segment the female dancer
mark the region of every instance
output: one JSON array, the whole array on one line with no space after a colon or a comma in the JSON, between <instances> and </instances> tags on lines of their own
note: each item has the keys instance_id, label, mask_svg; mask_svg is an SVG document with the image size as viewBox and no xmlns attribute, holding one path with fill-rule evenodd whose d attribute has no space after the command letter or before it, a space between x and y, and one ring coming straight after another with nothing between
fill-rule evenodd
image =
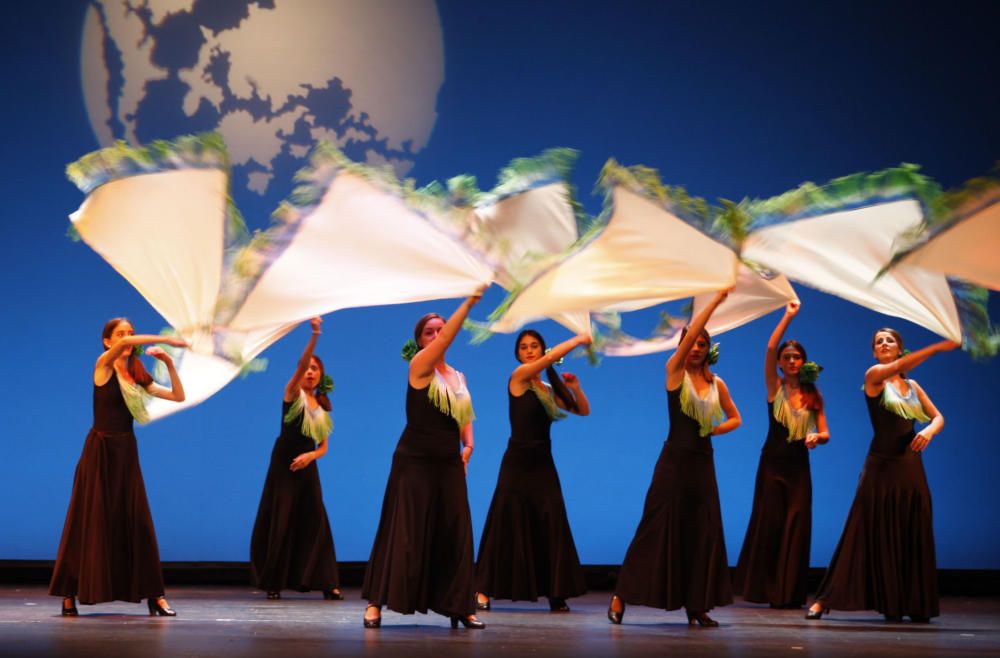
<instances>
[{"instance_id":1,"label":"female dancer","mask_svg":"<svg viewBox=\"0 0 1000 658\"><path fill-rule=\"evenodd\" d=\"M842 610L875 610L883 614L887 621L900 621L906 614L914 622L925 623L939 614L935 552L930 494L920 455L944 425L944 419L925 392L907 373L934 354L956 349L957 343L943 341L904 356L903 340L896 330L885 328L877 331L873 339L874 355L878 363L866 371L864 386L866 401L874 434L845 527L813 604L806 614L806 619L819 619L832 608ZM919 433L914 432L914 421L929 422Z\"/></svg>"},{"instance_id":2,"label":"female dancer","mask_svg":"<svg viewBox=\"0 0 1000 658\"><path fill-rule=\"evenodd\" d=\"M419 351L410 360L406 404L407 423L395 450L384 498L380 521L363 583L362 596L368 600L363 624L367 629L380 627L382 604L405 615L430 610L449 617L453 628L460 622L467 628L485 628L474 614L474 571L471 519L464 476L473 450L472 422L474 415L464 376L445 362L445 355L473 305L480 300L482 288L463 302L447 321L433 313L420 318L414 330L414 340ZM456 450L461 441L461 454Z\"/></svg>"},{"instance_id":3,"label":"female dancer","mask_svg":"<svg viewBox=\"0 0 1000 658\"><path fill-rule=\"evenodd\" d=\"M102 333L103 352L95 364L93 401L94 419L75 472L73 489L50 587L50 594L63 597L62 616L78 616L75 596L85 605L116 600L136 602L146 598L150 615L175 616L164 597L164 587L156 538L141 472L132 420L148 421L144 403L149 395L178 402L185 400L183 387L170 356L160 348L149 348L145 352L165 364L171 383L169 390L155 383L135 353L137 347L157 343L183 348L187 344L180 338L155 335L136 335L130 322L124 318L115 318L106 323Z\"/></svg>"},{"instance_id":4,"label":"female dancer","mask_svg":"<svg viewBox=\"0 0 1000 658\"><path fill-rule=\"evenodd\" d=\"M666 383L670 431L656 465L639 526L627 552L608 611L608 618L619 625L625 613L625 602L670 610L685 607L689 625L718 626L706 613L710 608L732 602L731 586L714 465L711 436L728 433L740 426L741 418L724 382L709 371L711 340L705 326L712 313L727 298L727 291L720 291L683 332L680 343L666 364ZM726 420L715 426L725 413Z\"/></svg>"},{"instance_id":5,"label":"female dancer","mask_svg":"<svg viewBox=\"0 0 1000 658\"><path fill-rule=\"evenodd\" d=\"M764 370L767 392L769 427L758 468L752 514L738 562L735 581L737 589L747 601L769 603L774 608L799 608L805 603L810 551L812 491L808 450L828 441L829 435L821 396L813 382L816 372L801 369L807 359L805 347L793 339L781 343L784 332L800 308L799 301L791 301L768 342ZM784 376L779 379L776 370L779 366Z\"/></svg>"},{"instance_id":6,"label":"female dancer","mask_svg":"<svg viewBox=\"0 0 1000 658\"><path fill-rule=\"evenodd\" d=\"M476 572L477 609L490 610L490 596L506 599L536 601L540 594L548 597L551 612L569 612L565 599L585 593L585 581L569 525L559 481L551 454L550 427L553 421L565 417L561 409L583 416L589 415L589 404L575 375L564 373L561 380L552 366L576 347L591 344L590 336L579 335L547 351L544 340L538 332L529 329L521 332L515 343L515 356L522 364L513 371L508 384L508 393L511 434L482 536ZM544 369L551 384L547 387L540 378Z\"/></svg>"},{"instance_id":7,"label":"female dancer","mask_svg":"<svg viewBox=\"0 0 1000 658\"><path fill-rule=\"evenodd\" d=\"M326 393L333 382L326 381L322 361L313 354L323 320L317 316L310 321L312 334L284 391L281 432L274 445L251 540L251 566L254 580L258 587L266 591L268 599L279 599L281 588L303 591L320 590L327 600L342 600L332 535L324 504L316 460L324 456L328 448L328 437L333 425L328 413L332 407Z\"/></svg>"}]
</instances>

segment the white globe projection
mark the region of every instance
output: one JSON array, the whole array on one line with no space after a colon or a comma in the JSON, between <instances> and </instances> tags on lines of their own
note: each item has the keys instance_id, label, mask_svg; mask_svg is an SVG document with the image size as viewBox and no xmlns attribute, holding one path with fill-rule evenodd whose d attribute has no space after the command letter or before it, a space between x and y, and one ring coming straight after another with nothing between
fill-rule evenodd
<instances>
[{"instance_id":1,"label":"white globe projection","mask_svg":"<svg viewBox=\"0 0 1000 658\"><path fill-rule=\"evenodd\" d=\"M81 69L85 101L92 128L102 146L122 138L134 144L190 132L219 131L228 143L236 181L263 195L277 172L293 171L319 139L336 144L352 158L372 164L390 163L400 177L409 171L418 152L426 146L436 120L436 98L444 78L444 56L439 15L432 0L92 0L83 27Z\"/></svg>"}]
</instances>

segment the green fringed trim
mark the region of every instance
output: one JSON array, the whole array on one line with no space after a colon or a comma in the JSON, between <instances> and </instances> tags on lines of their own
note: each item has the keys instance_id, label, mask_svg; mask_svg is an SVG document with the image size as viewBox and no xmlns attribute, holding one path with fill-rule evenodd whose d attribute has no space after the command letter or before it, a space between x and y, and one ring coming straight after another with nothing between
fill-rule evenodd
<instances>
[{"instance_id":1,"label":"green fringed trim","mask_svg":"<svg viewBox=\"0 0 1000 658\"><path fill-rule=\"evenodd\" d=\"M889 263L881 269L876 278L880 277L898 262L936 236L987 206L1000 201L1000 161L994 167L994 174L971 179L958 188L952 189L934 196L928 204L928 209L921 224L897 238L899 245Z\"/></svg>"},{"instance_id":2,"label":"green fringed trim","mask_svg":"<svg viewBox=\"0 0 1000 658\"><path fill-rule=\"evenodd\" d=\"M122 140L117 141L114 145L89 153L66 167L66 175L85 194L109 181L138 174L185 168L216 168L229 171L229 160L224 141L219 133L204 133L197 135L180 136L171 141L157 140L146 146L133 146Z\"/></svg>"},{"instance_id":3,"label":"green fringed trim","mask_svg":"<svg viewBox=\"0 0 1000 658\"><path fill-rule=\"evenodd\" d=\"M249 375L266 371L269 363L268 359L263 357L257 357L248 361L244 361L240 367L239 376L242 379L246 379Z\"/></svg>"},{"instance_id":4,"label":"green fringed trim","mask_svg":"<svg viewBox=\"0 0 1000 658\"><path fill-rule=\"evenodd\" d=\"M611 198L615 186L620 186L642 196L672 212L691 225L737 250L749 231L750 219L744 204L720 199L721 207L710 204L703 198L689 194L683 186L671 186L663 183L657 170L643 165L623 166L613 159L609 159L601 171L597 185L597 190L603 190L605 195L605 211L601 214L605 225L610 216Z\"/></svg>"},{"instance_id":5,"label":"green fringed trim","mask_svg":"<svg viewBox=\"0 0 1000 658\"><path fill-rule=\"evenodd\" d=\"M301 416L301 433L310 438L318 445L328 438L333 429L333 422L331 417L321 406L310 410L305 392L300 390L300 394L292 403L284 418L285 424L292 424Z\"/></svg>"},{"instance_id":6,"label":"green fringed trim","mask_svg":"<svg viewBox=\"0 0 1000 658\"><path fill-rule=\"evenodd\" d=\"M649 336L643 339L632 336L621 329L621 318L618 312L596 314L592 315L596 323L608 328L607 332L600 332L595 328L592 346L598 351L607 353L615 348L624 348L639 344L658 341L672 336L679 332L688 322L687 318L675 316L666 311L661 311L659 321Z\"/></svg>"},{"instance_id":7,"label":"green fringed trim","mask_svg":"<svg viewBox=\"0 0 1000 658\"><path fill-rule=\"evenodd\" d=\"M498 182L491 192L480 199L478 205L486 205L528 190L539 183L552 179L560 180L565 183L567 191L566 199L573 210L577 222L578 234L584 231L589 222L589 218L582 205L577 199L576 190L571 181L572 173L579 156L578 151L568 148L551 148L534 157L514 159L498 173Z\"/></svg>"},{"instance_id":8,"label":"green fringed trim","mask_svg":"<svg viewBox=\"0 0 1000 658\"><path fill-rule=\"evenodd\" d=\"M904 196L912 196L921 202L926 210L933 208L936 199L940 194L940 187L931 179L919 173L917 165L905 164L873 173L862 172L834 179L822 185L807 182L794 189L777 196L762 200L752 200L741 205L752 219L752 229L795 219L827 213Z\"/></svg>"},{"instance_id":9,"label":"green fringed trim","mask_svg":"<svg viewBox=\"0 0 1000 658\"><path fill-rule=\"evenodd\" d=\"M513 285L506 296L501 302L488 316L488 321L491 325L504 316L524 289L526 284L523 282L518 282Z\"/></svg>"},{"instance_id":10,"label":"green fringed trim","mask_svg":"<svg viewBox=\"0 0 1000 658\"><path fill-rule=\"evenodd\" d=\"M793 409L785 393L785 386L781 385L772 404L772 411L775 419L790 431L786 442L800 441L805 439L810 430L816 427L815 414L811 410L803 408L799 409Z\"/></svg>"},{"instance_id":11,"label":"green fringed trim","mask_svg":"<svg viewBox=\"0 0 1000 658\"><path fill-rule=\"evenodd\" d=\"M985 359L995 357L1000 347L1000 331L993 327L988 312L989 290L952 278L947 278L956 305L963 335L962 349L976 359Z\"/></svg>"},{"instance_id":12,"label":"green fringed trim","mask_svg":"<svg viewBox=\"0 0 1000 658\"><path fill-rule=\"evenodd\" d=\"M131 415L138 423L143 424L149 422L149 415L146 407L151 398L149 394L146 390L135 383L128 381L116 373L120 389L125 403Z\"/></svg>"},{"instance_id":13,"label":"green fringed trim","mask_svg":"<svg viewBox=\"0 0 1000 658\"><path fill-rule=\"evenodd\" d=\"M272 215L283 224L295 220L304 211L318 204L326 192L329 183L338 170L343 170L358 176L401 198L414 209L432 211L443 215L451 209L447 196L439 185L434 184L420 189L416 188L414 181L410 179L398 180L391 165L376 167L354 162L329 142L319 142L310 154L308 164L296 173L294 178L298 185Z\"/></svg>"},{"instance_id":14,"label":"green fringed trim","mask_svg":"<svg viewBox=\"0 0 1000 658\"><path fill-rule=\"evenodd\" d=\"M934 199L932 210L925 219L925 226L929 229L943 228L952 224L955 220L972 214L984 206L1000 200L1000 162L996 162L990 175L972 178L959 187L944 192Z\"/></svg>"},{"instance_id":15,"label":"green fringed trim","mask_svg":"<svg viewBox=\"0 0 1000 658\"><path fill-rule=\"evenodd\" d=\"M721 406L716 381L712 381L708 396L703 399L696 392L687 372L685 372L680 393L681 410L687 416L698 422L701 436L707 436L711 435L714 425L722 421L725 416Z\"/></svg>"},{"instance_id":16,"label":"green fringed trim","mask_svg":"<svg viewBox=\"0 0 1000 658\"><path fill-rule=\"evenodd\" d=\"M470 344L481 344L493 336L495 332L491 331L489 323L466 319L462 324L463 329L471 334Z\"/></svg>"},{"instance_id":17,"label":"green fringed trim","mask_svg":"<svg viewBox=\"0 0 1000 658\"><path fill-rule=\"evenodd\" d=\"M471 398L465 382L464 375L456 370L455 373L459 382L458 390L454 391L449 387L445 379L436 370L428 388L428 395L431 402L438 410L454 419L460 430L475 419Z\"/></svg>"},{"instance_id":18,"label":"green fringed trim","mask_svg":"<svg viewBox=\"0 0 1000 658\"><path fill-rule=\"evenodd\" d=\"M905 419L922 422L926 422L930 420L917 397L913 380L908 380L909 392L907 396L902 396L888 381L884 382L883 391L881 397L881 405L891 412Z\"/></svg>"},{"instance_id":19,"label":"green fringed trim","mask_svg":"<svg viewBox=\"0 0 1000 658\"><path fill-rule=\"evenodd\" d=\"M529 388L538 399L542 405L550 419L556 421L566 418L567 414L562 411L557 405L550 389L543 384L532 381L529 384Z\"/></svg>"}]
</instances>

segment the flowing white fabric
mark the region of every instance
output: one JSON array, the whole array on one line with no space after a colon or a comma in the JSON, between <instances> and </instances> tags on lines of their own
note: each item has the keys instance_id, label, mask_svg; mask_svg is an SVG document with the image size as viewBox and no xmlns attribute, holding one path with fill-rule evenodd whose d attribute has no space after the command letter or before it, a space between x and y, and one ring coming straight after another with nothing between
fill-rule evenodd
<instances>
[{"instance_id":1,"label":"flowing white fabric","mask_svg":"<svg viewBox=\"0 0 1000 658\"><path fill-rule=\"evenodd\" d=\"M925 233L920 244L907 250L894 267L914 266L962 279L993 290L1000 290L1000 198L1000 189L995 188L989 198L979 200L976 209L961 217L957 218L939 230Z\"/></svg>"},{"instance_id":2,"label":"flowing white fabric","mask_svg":"<svg viewBox=\"0 0 1000 658\"><path fill-rule=\"evenodd\" d=\"M657 304L731 286L735 283L738 261L733 251L685 222L668 207L656 203L633 191L617 185L612 192L613 210L604 229L594 238L581 244L557 263L543 270L516 296L496 324L498 330L511 331L527 323L558 313L575 312L636 310Z\"/></svg>"},{"instance_id":3,"label":"flowing white fabric","mask_svg":"<svg viewBox=\"0 0 1000 658\"><path fill-rule=\"evenodd\" d=\"M495 250L494 256L499 263L495 276L497 284L510 291L530 280L538 272L550 264L554 258L566 251L578 238L577 218L570 200L571 191L565 181L555 181L478 206L475 211L479 221L490 237ZM586 311L553 313L552 318L576 333L590 334L590 316ZM509 323L496 323L490 326L491 331L510 332L520 328Z\"/></svg>"},{"instance_id":4,"label":"flowing white fabric","mask_svg":"<svg viewBox=\"0 0 1000 658\"><path fill-rule=\"evenodd\" d=\"M718 311L709 326L713 334L735 328L782 306L796 297L787 280L780 276L767 279L744 266L731 248L691 225L668 203L660 203L622 185L614 185L611 190L608 221L603 230L594 238L579 245L560 260L547 266L518 294L492 328L497 331L512 331L543 316L569 312L581 313L636 310L673 300L694 296L695 313L704 306L718 289L736 285L736 290ZM640 341L617 331L613 338L600 341L600 351L610 356L632 356L676 348L678 332L671 329L660 336Z\"/></svg>"},{"instance_id":5,"label":"flowing white fabric","mask_svg":"<svg viewBox=\"0 0 1000 658\"><path fill-rule=\"evenodd\" d=\"M797 301L798 297L787 279L781 275L765 277L741 263L734 289L728 296L724 303L717 308L705 326L713 338L727 331L737 328L784 306L790 301ZM600 351L609 356L636 356L675 349L680 342L680 329L684 323L678 323L672 331L643 340L637 340L627 337L607 342ZM705 308L715 296L714 292L695 296L692 305L692 317Z\"/></svg>"},{"instance_id":6,"label":"flowing white fabric","mask_svg":"<svg viewBox=\"0 0 1000 658\"><path fill-rule=\"evenodd\" d=\"M187 396L184 403L156 401L148 406L153 420L201 402L224 386L260 353L305 319L348 307L402 303L468 295L493 279L493 266L460 238L460 230L446 204L407 196L403 191L367 177L361 168L352 168L340 157L314 159L312 169L304 174L313 190L301 193L308 201L283 207L280 223L227 259L224 253L228 203L226 170L199 163L189 166L168 157L169 171L156 171L147 153L138 160L145 170L137 172L135 164L94 187L72 219L80 236L120 272L190 345L190 349L174 351ZM105 175L119 160L106 157L95 179Z\"/></svg>"},{"instance_id":7,"label":"flowing white fabric","mask_svg":"<svg viewBox=\"0 0 1000 658\"><path fill-rule=\"evenodd\" d=\"M962 342L962 328L952 291L944 275L902 262L882 277L876 278L884 265L890 261L896 236L915 229L923 221L923 211L919 202L911 197L881 202L875 201L856 207L785 219L780 223L752 230L743 242L742 253L744 257L769 269L782 273L792 280L851 301L885 314L903 318L951 340Z\"/></svg>"}]
</instances>

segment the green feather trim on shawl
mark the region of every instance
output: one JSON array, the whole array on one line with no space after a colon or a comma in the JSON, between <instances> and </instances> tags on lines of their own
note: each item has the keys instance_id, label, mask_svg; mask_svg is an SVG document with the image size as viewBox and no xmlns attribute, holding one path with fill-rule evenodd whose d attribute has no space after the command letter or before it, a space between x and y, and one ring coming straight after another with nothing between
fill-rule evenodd
<instances>
[{"instance_id":1,"label":"green feather trim on shawl","mask_svg":"<svg viewBox=\"0 0 1000 658\"><path fill-rule=\"evenodd\" d=\"M803 441L810 430L816 427L815 413L811 410L803 408L797 409L793 408L785 393L785 386L781 385L772 403L772 410L775 419L790 431L786 441L790 443L794 441Z\"/></svg>"},{"instance_id":2,"label":"green feather trim on shawl","mask_svg":"<svg viewBox=\"0 0 1000 658\"><path fill-rule=\"evenodd\" d=\"M454 419L460 430L473 421L475 417L470 394L467 388L464 377L459 371L455 370L458 381L458 390L452 390L442 375L436 370L428 388L428 395L431 402L438 410Z\"/></svg>"},{"instance_id":3,"label":"green feather trim on shawl","mask_svg":"<svg viewBox=\"0 0 1000 658\"><path fill-rule=\"evenodd\" d=\"M902 396L895 387L887 381L884 383L881 401L882 406L889 411L905 419L921 422L929 422L930 418L926 413L921 404L914 388L914 380L907 380L909 391L907 396Z\"/></svg>"},{"instance_id":4,"label":"green feather trim on shawl","mask_svg":"<svg viewBox=\"0 0 1000 658\"><path fill-rule=\"evenodd\" d=\"M711 435L714 425L722 421L725 416L721 406L716 383L713 378L707 398L701 398L696 392L687 372L685 372L680 392L681 409L684 414L698 422L701 436L705 437Z\"/></svg>"},{"instance_id":5,"label":"green feather trim on shawl","mask_svg":"<svg viewBox=\"0 0 1000 658\"><path fill-rule=\"evenodd\" d=\"M529 384L529 388L541 403L550 419L557 421L566 418L567 414L562 411L557 405L552 392L549 387L531 380Z\"/></svg>"},{"instance_id":6,"label":"green feather trim on shawl","mask_svg":"<svg viewBox=\"0 0 1000 658\"><path fill-rule=\"evenodd\" d=\"M127 380L116 372L115 375L117 377L119 385L125 404L133 418L139 423L142 424L149 422L149 415L146 407L151 398L150 394L143 388L137 384Z\"/></svg>"},{"instance_id":7,"label":"green feather trim on shawl","mask_svg":"<svg viewBox=\"0 0 1000 658\"><path fill-rule=\"evenodd\" d=\"M84 194L107 182L139 174L191 168L215 168L229 171L229 159L223 138L217 133L205 133L197 135L185 135L171 141L157 140L146 146L133 146L122 140L117 141L114 145L89 153L66 167L66 175Z\"/></svg>"},{"instance_id":8,"label":"green feather trim on shawl","mask_svg":"<svg viewBox=\"0 0 1000 658\"><path fill-rule=\"evenodd\" d=\"M795 217L803 217L839 211L851 206L867 203L876 203L884 200L905 196L916 197L927 208L932 207L940 192L940 187L931 179L919 173L918 165L905 164L872 173L864 172L836 178L822 185L807 182L794 189L777 196L762 200L754 200L747 203L746 208L753 221L752 230Z\"/></svg>"},{"instance_id":9,"label":"green feather trim on shawl","mask_svg":"<svg viewBox=\"0 0 1000 658\"><path fill-rule=\"evenodd\" d=\"M318 445L328 438L333 429L333 422L331 416L320 406L310 410L305 392L300 390L300 394L292 403L284 418L285 424L292 424L301 416L301 433L310 438Z\"/></svg>"}]
</instances>

